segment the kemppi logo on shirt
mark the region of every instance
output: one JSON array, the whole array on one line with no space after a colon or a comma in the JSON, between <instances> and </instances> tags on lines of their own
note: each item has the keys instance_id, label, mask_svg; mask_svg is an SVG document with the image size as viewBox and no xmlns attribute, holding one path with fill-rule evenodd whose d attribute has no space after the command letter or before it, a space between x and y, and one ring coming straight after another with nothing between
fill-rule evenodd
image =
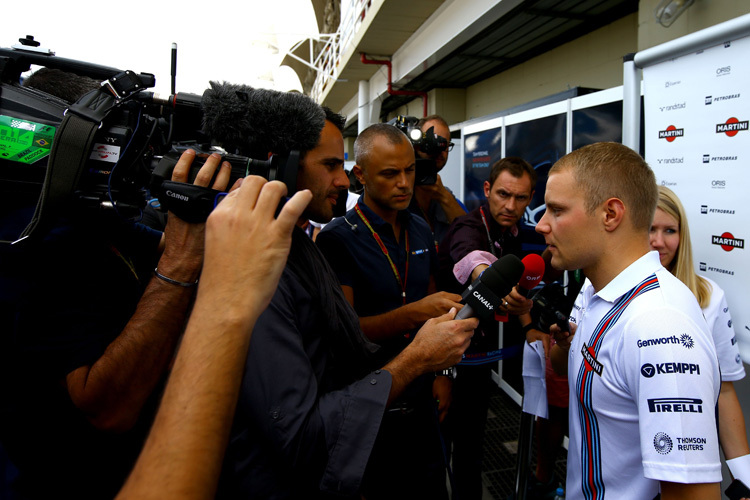
<instances>
[{"instance_id":1,"label":"kemppi logo on shirt","mask_svg":"<svg viewBox=\"0 0 750 500\"><path fill-rule=\"evenodd\" d=\"M688 363L667 362L654 364L648 363L641 366L641 374L648 379L660 374L693 374L700 375L700 367L698 364Z\"/></svg>"}]
</instances>

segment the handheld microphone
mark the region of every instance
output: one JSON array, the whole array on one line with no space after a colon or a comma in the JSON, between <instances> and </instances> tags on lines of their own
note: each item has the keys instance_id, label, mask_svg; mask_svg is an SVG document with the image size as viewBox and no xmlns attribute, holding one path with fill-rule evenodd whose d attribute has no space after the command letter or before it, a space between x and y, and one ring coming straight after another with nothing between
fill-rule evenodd
<instances>
[{"instance_id":1,"label":"handheld microphone","mask_svg":"<svg viewBox=\"0 0 750 500\"><path fill-rule=\"evenodd\" d=\"M466 290L462 296L462 302L465 306L456 314L456 319L463 319L476 316L483 320L490 320L494 318L494 312L504 296L508 294L513 287L518 281L524 271L524 266L520 259L513 255L506 255L499 259L484 271Z\"/></svg>"},{"instance_id":2,"label":"handheld microphone","mask_svg":"<svg viewBox=\"0 0 750 500\"><path fill-rule=\"evenodd\" d=\"M530 293L539 283L542 279L545 269L545 263L543 258L537 254L530 254L521 259L525 269L519 281L517 290L523 297L528 298Z\"/></svg>"}]
</instances>

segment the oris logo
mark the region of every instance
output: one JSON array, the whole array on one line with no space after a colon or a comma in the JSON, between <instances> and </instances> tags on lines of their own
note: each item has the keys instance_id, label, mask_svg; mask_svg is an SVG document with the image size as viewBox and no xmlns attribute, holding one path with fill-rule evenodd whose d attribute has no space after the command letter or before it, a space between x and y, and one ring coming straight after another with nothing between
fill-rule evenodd
<instances>
[{"instance_id":1,"label":"oris logo","mask_svg":"<svg viewBox=\"0 0 750 500\"><path fill-rule=\"evenodd\" d=\"M726 76L731 74L731 66L724 66L726 67L721 67L716 69L716 75L717 77Z\"/></svg>"},{"instance_id":2,"label":"oris logo","mask_svg":"<svg viewBox=\"0 0 750 500\"><path fill-rule=\"evenodd\" d=\"M740 131L744 131L748 130L749 126L748 121L740 121L734 117L730 117L725 123L721 123L716 125L716 133L724 133L730 137L734 137Z\"/></svg>"},{"instance_id":3,"label":"oris logo","mask_svg":"<svg viewBox=\"0 0 750 500\"><path fill-rule=\"evenodd\" d=\"M684 137L684 129L680 128L677 128L673 125L669 125L665 130L659 131L659 139L665 139L669 142L673 142L677 137Z\"/></svg>"},{"instance_id":4,"label":"oris logo","mask_svg":"<svg viewBox=\"0 0 750 500\"><path fill-rule=\"evenodd\" d=\"M711 183L711 187L714 189L724 189L726 186L726 181L724 180L712 180Z\"/></svg>"},{"instance_id":5,"label":"oris logo","mask_svg":"<svg viewBox=\"0 0 750 500\"><path fill-rule=\"evenodd\" d=\"M728 232L724 232L721 236L712 235L712 244L721 246L722 249L728 252L733 250L735 248L744 249L744 239L739 239L735 238L732 234Z\"/></svg>"}]
</instances>

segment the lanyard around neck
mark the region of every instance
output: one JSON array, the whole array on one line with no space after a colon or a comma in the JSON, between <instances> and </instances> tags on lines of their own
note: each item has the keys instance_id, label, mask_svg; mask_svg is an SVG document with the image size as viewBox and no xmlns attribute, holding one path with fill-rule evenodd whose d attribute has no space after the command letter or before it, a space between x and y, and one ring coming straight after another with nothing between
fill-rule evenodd
<instances>
[{"instance_id":1,"label":"lanyard around neck","mask_svg":"<svg viewBox=\"0 0 750 500\"><path fill-rule=\"evenodd\" d=\"M494 256L500 258L497 254L494 246L492 237L491 237L488 223L484 212L482 207L480 207L480 212L488 240L489 248L491 252Z\"/></svg>"},{"instance_id":2,"label":"lanyard around neck","mask_svg":"<svg viewBox=\"0 0 750 500\"><path fill-rule=\"evenodd\" d=\"M363 221L371 233L383 253L387 259L390 265L399 287L401 288L402 303L406 305L406 285L408 277L409 261L409 247L408 230L405 230L405 244L406 254L405 275L403 280L402 280L399 272L388 252L387 248L378 234L373 228L367 218L361 210L358 203L354 208L358 215Z\"/></svg>"}]
</instances>

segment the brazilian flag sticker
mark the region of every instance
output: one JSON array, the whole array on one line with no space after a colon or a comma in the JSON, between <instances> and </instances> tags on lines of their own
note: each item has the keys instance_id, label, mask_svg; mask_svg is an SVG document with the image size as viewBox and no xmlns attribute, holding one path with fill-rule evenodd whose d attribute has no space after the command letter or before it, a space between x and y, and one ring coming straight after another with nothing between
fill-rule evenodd
<instances>
[{"instance_id":1,"label":"brazilian flag sticker","mask_svg":"<svg viewBox=\"0 0 750 500\"><path fill-rule=\"evenodd\" d=\"M56 127L0 114L0 158L26 164L32 164L50 154Z\"/></svg>"}]
</instances>

